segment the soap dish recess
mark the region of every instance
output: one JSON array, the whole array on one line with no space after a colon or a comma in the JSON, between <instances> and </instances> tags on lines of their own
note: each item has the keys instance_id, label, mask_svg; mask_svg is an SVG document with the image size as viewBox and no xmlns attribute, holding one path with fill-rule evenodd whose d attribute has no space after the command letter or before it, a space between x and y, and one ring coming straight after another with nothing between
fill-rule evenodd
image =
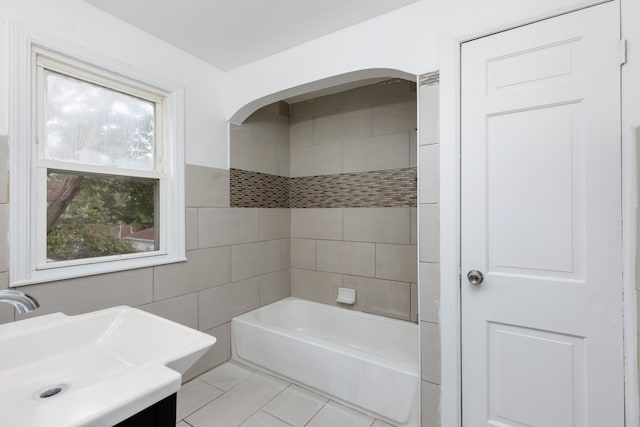
<instances>
[{"instance_id":1,"label":"soap dish recess","mask_svg":"<svg viewBox=\"0 0 640 427\"><path fill-rule=\"evenodd\" d=\"M355 289L348 288L344 288L340 287L339 289L338 287L338 296L336 301L340 303L352 305L353 304L355 304L356 298L356 293Z\"/></svg>"}]
</instances>

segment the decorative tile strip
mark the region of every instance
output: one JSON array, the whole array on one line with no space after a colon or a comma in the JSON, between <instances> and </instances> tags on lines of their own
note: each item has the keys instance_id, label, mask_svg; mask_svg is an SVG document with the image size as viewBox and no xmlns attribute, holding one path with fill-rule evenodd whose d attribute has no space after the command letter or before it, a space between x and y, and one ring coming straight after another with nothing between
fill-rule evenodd
<instances>
[{"instance_id":1,"label":"decorative tile strip","mask_svg":"<svg viewBox=\"0 0 640 427\"><path fill-rule=\"evenodd\" d=\"M439 71L434 71L436 72L431 72L421 75L419 80L420 82L420 86L428 86L436 84L440 83L439 82Z\"/></svg>"},{"instance_id":2,"label":"decorative tile strip","mask_svg":"<svg viewBox=\"0 0 640 427\"><path fill-rule=\"evenodd\" d=\"M417 202L417 168L398 169L304 177L291 178L290 189L290 208L330 208L353 207L415 207Z\"/></svg>"},{"instance_id":3,"label":"decorative tile strip","mask_svg":"<svg viewBox=\"0 0 640 427\"><path fill-rule=\"evenodd\" d=\"M287 177L231 168L230 171L230 199L231 207L262 208L289 208L289 178Z\"/></svg>"}]
</instances>

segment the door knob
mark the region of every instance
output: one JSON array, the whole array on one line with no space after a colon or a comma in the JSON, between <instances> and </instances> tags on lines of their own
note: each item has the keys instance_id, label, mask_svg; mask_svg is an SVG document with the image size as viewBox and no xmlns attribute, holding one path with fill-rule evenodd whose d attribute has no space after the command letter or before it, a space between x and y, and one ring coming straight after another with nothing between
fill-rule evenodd
<instances>
[{"instance_id":1,"label":"door knob","mask_svg":"<svg viewBox=\"0 0 640 427\"><path fill-rule=\"evenodd\" d=\"M484 279L483 273L477 270L470 270L467 274L467 278L470 283L474 285L478 285L482 283Z\"/></svg>"}]
</instances>

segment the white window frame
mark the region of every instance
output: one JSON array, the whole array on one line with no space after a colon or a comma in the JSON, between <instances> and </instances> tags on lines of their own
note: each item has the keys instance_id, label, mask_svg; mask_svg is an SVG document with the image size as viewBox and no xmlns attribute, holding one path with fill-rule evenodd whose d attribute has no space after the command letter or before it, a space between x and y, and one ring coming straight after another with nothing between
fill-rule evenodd
<instances>
[{"instance_id":1,"label":"white window frame","mask_svg":"<svg viewBox=\"0 0 640 427\"><path fill-rule=\"evenodd\" d=\"M9 234L10 256L10 286L12 287L185 261L184 142L184 90L179 86L160 82L146 74L132 72L132 67L36 35L16 26L10 28L11 65L10 82L11 115L10 120L10 219ZM158 203L156 209L159 249L155 251L46 263L46 169L52 169L158 179ZM138 171L46 160L38 153L42 148L42 111L38 111L44 98L41 85L43 68L156 102L155 130L156 134L155 158L156 166L155 171Z\"/></svg>"}]
</instances>

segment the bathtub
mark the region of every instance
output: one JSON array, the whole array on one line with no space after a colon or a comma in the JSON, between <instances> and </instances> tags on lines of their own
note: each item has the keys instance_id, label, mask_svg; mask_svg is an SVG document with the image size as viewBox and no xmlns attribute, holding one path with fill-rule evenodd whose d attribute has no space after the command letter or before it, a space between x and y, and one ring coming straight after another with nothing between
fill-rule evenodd
<instances>
[{"instance_id":1,"label":"bathtub","mask_svg":"<svg viewBox=\"0 0 640 427\"><path fill-rule=\"evenodd\" d=\"M419 327L412 323L289 297L232 319L232 357L236 360L271 372L319 392L343 403L363 410L398 426L419 427Z\"/></svg>"}]
</instances>

